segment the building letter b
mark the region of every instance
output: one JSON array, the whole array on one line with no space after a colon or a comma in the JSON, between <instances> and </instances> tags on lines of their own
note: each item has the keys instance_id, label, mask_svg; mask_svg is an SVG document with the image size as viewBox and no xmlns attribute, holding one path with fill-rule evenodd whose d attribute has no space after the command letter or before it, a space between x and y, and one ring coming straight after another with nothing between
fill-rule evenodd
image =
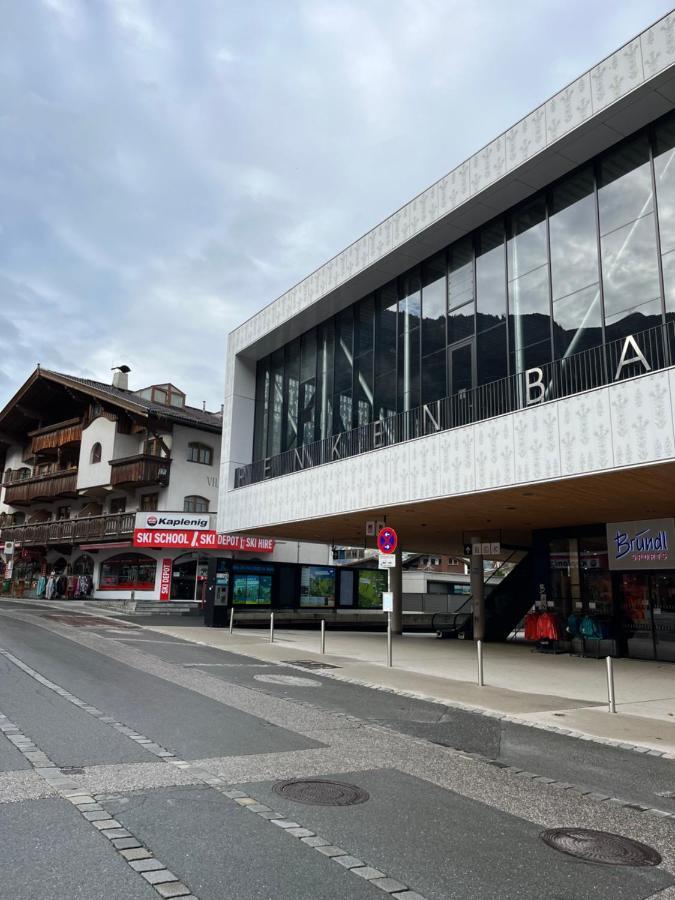
<instances>
[{"instance_id":1,"label":"building letter b","mask_svg":"<svg viewBox=\"0 0 675 900\"><path fill-rule=\"evenodd\" d=\"M541 402L544 396L545 392L543 381L543 369L537 367L529 369L525 372L526 384L526 405L530 405ZM533 390L538 390L538 394L533 396Z\"/></svg>"}]
</instances>

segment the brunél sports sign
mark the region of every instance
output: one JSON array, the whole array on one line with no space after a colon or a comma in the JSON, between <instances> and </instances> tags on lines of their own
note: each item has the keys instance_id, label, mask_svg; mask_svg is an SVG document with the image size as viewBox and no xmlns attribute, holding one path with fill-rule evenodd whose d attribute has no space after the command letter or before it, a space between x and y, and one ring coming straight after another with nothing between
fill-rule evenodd
<instances>
[{"instance_id":1,"label":"brun\u00e9l sports sign","mask_svg":"<svg viewBox=\"0 0 675 900\"><path fill-rule=\"evenodd\" d=\"M612 523L607 524L607 540L609 569L615 571L675 569L675 521L671 518Z\"/></svg>"},{"instance_id":2,"label":"brun\u00e9l sports sign","mask_svg":"<svg viewBox=\"0 0 675 900\"><path fill-rule=\"evenodd\" d=\"M171 513L137 513L133 539L133 547L149 549L165 549L169 548L224 551L225 550L261 553L273 553L276 541L272 538L253 537L218 533L210 527L211 521L208 514Z\"/></svg>"}]
</instances>

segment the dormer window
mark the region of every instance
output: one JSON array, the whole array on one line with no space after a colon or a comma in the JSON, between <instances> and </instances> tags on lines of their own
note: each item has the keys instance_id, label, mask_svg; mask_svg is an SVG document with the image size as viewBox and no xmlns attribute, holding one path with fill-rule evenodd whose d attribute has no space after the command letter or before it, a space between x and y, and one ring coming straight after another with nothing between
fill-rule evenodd
<instances>
[{"instance_id":1,"label":"dormer window","mask_svg":"<svg viewBox=\"0 0 675 900\"><path fill-rule=\"evenodd\" d=\"M193 442L188 444L187 461L208 465L212 465L213 461L213 450L210 446L200 443Z\"/></svg>"},{"instance_id":2,"label":"dormer window","mask_svg":"<svg viewBox=\"0 0 675 900\"><path fill-rule=\"evenodd\" d=\"M142 398L161 405L182 408L186 406L186 395L172 384L166 383L167 384L154 385L136 392Z\"/></svg>"}]
</instances>

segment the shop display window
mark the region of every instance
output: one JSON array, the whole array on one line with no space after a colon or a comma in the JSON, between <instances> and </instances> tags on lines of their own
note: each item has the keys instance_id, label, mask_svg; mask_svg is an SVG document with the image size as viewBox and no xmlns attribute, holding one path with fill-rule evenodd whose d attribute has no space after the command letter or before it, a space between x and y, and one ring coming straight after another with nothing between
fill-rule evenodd
<instances>
[{"instance_id":1,"label":"shop display window","mask_svg":"<svg viewBox=\"0 0 675 900\"><path fill-rule=\"evenodd\" d=\"M234 575L232 596L234 605L270 605L272 598L272 575L258 574L243 574L239 573Z\"/></svg>"},{"instance_id":2,"label":"shop display window","mask_svg":"<svg viewBox=\"0 0 675 900\"><path fill-rule=\"evenodd\" d=\"M300 590L300 607L336 607L336 571L334 567L316 566L303 566L301 571Z\"/></svg>"},{"instance_id":3,"label":"shop display window","mask_svg":"<svg viewBox=\"0 0 675 900\"><path fill-rule=\"evenodd\" d=\"M116 555L101 564L99 590L133 590L150 591L154 589L157 563L155 559L138 553Z\"/></svg>"},{"instance_id":4,"label":"shop display window","mask_svg":"<svg viewBox=\"0 0 675 900\"><path fill-rule=\"evenodd\" d=\"M382 592L387 590L387 572L374 569L372 570L361 570L358 574L358 608L382 608Z\"/></svg>"}]
</instances>

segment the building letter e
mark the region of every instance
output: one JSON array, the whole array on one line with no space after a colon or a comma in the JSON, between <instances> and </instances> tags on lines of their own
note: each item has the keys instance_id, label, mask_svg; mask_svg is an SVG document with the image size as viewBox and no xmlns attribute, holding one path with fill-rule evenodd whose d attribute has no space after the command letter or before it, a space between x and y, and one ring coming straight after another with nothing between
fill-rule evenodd
<instances>
[{"instance_id":1,"label":"building letter e","mask_svg":"<svg viewBox=\"0 0 675 900\"><path fill-rule=\"evenodd\" d=\"M530 405L541 402L544 396L545 392L543 381L543 370L538 367L526 370L525 374L526 382L526 405ZM533 396L533 390L538 390L537 394Z\"/></svg>"}]
</instances>

